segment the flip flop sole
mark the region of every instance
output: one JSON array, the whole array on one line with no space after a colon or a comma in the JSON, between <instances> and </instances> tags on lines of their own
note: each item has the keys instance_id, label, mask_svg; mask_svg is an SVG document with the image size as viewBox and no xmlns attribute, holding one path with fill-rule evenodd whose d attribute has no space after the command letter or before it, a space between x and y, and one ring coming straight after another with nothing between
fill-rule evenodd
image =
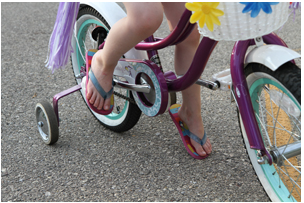
<instances>
[{"instance_id":1,"label":"flip flop sole","mask_svg":"<svg viewBox=\"0 0 304 203\"><path fill-rule=\"evenodd\" d=\"M190 137L188 136L190 132L188 126L182 121L178 115L178 111L181 106L180 104L175 104L170 107L169 113L172 119L178 130L184 145L187 151L193 158L198 159L203 159L208 157L208 155L204 156L201 156L196 153L195 149L192 145L190 139Z\"/></svg>"},{"instance_id":2,"label":"flip flop sole","mask_svg":"<svg viewBox=\"0 0 304 203\"><path fill-rule=\"evenodd\" d=\"M85 92L87 96L87 86L89 79L89 69L90 69L93 56L98 50L94 49L90 49L86 54L86 85ZM89 107L95 112L102 115L106 115L110 114L113 110L114 104L114 94L112 94L111 98L110 109L108 110L99 110L90 103L87 99L87 97L86 96L86 101Z\"/></svg>"}]
</instances>

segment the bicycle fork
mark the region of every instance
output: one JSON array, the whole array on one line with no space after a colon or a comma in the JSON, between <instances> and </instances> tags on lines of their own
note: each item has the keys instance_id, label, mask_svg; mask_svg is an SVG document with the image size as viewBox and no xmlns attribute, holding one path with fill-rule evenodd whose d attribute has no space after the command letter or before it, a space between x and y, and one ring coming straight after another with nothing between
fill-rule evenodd
<instances>
[{"instance_id":1,"label":"bicycle fork","mask_svg":"<svg viewBox=\"0 0 304 203\"><path fill-rule=\"evenodd\" d=\"M287 159L288 158L301 154L301 141L295 142L286 146L282 146L275 149L269 149L270 153L266 150L259 128L252 105L244 71L244 64L245 54L249 46L255 44L254 40L248 40L244 41L240 41L236 42L231 55L231 61L230 65L231 69L231 75L233 87L232 93L236 102L242 118L246 118L246 122L243 122L244 126L251 149L254 149L258 151L257 156L259 157L258 162L260 164L265 164L267 159L269 165L272 165L272 161L278 165L281 165L281 159L284 155ZM287 47L286 45L280 38L273 34L268 34L270 35L264 37L267 44L275 44Z\"/></svg>"}]
</instances>

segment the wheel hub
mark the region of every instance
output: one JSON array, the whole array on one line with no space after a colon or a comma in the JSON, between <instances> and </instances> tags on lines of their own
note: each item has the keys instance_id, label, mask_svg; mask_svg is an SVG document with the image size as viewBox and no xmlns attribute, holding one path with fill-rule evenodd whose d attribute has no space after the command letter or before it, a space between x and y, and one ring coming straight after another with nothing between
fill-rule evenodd
<instances>
[{"instance_id":1,"label":"wheel hub","mask_svg":"<svg viewBox=\"0 0 304 203\"><path fill-rule=\"evenodd\" d=\"M272 154L273 162L275 163L279 166L282 166L284 161L284 159L289 159L289 158L297 156L301 154L301 141L296 141L296 142L286 145L285 145L278 147L273 147L270 151L271 156Z\"/></svg>"},{"instance_id":2,"label":"wheel hub","mask_svg":"<svg viewBox=\"0 0 304 203\"><path fill-rule=\"evenodd\" d=\"M42 139L46 141L47 139L48 141L48 126L43 124L46 123L47 123L46 118L46 116L41 108L38 108L37 115L37 120L38 130Z\"/></svg>"}]
</instances>

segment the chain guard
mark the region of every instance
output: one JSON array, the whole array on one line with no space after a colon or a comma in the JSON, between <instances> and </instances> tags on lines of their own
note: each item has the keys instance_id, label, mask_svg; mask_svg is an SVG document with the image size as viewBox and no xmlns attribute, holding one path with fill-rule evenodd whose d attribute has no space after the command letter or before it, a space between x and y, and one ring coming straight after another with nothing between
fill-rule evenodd
<instances>
[{"instance_id":1,"label":"chain guard","mask_svg":"<svg viewBox=\"0 0 304 203\"><path fill-rule=\"evenodd\" d=\"M157 65L149 60L138 60L123 58L121 58L118 63L114 71L114 75L118 77L123 77L128 83L133 84L142 84L141 79L147 78L150 83L151 89L150 93L143 93L139 92L131 91L134 99L127 97L116 92L115 95L131 102L132 103L136 103L142 112L148 116L156 116L163 113L167 110L168 100L169 100L167 86L165 78L163 73Z\"/></svg>"}]
</instances>

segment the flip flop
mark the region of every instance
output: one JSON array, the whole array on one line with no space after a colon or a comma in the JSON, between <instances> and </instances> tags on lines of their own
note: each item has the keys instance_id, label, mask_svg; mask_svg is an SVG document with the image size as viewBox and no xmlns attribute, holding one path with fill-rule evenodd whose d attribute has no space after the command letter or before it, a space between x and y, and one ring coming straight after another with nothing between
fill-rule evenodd
<instances>
[{"instance_id":1,"label":"flip flop","mask_svg":"<svg viewBox=\"0 0 304 203\"><path fill-rule=\"evenodd\" d=\"M98 81L95 76L92 70L90 70L92 60L93 56L98 50L94 49L90 49L86 54L86 89L86 96L87 94L87 85L89 80L89 78L101 96L106 100L106 99L111 97L111 101L110 108L109 110L105 110L103 109L99 110L90 103L87 99L87 96L86 99L87 103L90 108L95 112L102 115L107 115L111 113L113 109L114 105L114 98L113 91L113 86L111 89L109 92L105 92L103 88L99 85ZM114 80L111 85L114 86Z\"/></svg>"},{"instance_id":2,"label":"flip flop","mask_svg":"<svg viewBox=\"0 0 304 203\"><path fill-rule=\"evenodd\" d=\"M204 156L202 156L198 155L191 143L190 138L192 139L203 146L205 143L207 139L206 132L204 134L203 138L201 139L197 136L189 131L189 129L187 125L182 121L178 115L178 111L181 106L180 104L175 104L170 107L169 113L179 132L184 145L187 151L193 158L198 159L203 159L209 156L208 155Z\"/></svg>"}]
</instances>

